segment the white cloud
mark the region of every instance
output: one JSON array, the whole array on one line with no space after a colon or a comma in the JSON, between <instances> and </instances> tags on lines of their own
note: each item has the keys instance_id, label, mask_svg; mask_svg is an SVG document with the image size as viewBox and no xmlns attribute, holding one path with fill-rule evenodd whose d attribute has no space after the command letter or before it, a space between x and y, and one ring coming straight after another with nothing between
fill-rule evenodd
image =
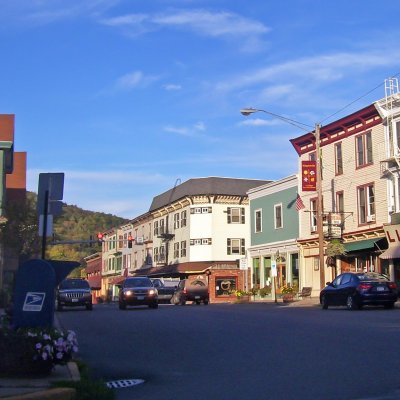
<instances>
[{"instance_id":1,"label":"white cloud","mask_svg":"<svg viewBox=\"0 0 400 400\"><path fill-rule=\"evenodd\" d=\"M115 86L118 89L129 90L141 87L146 87L160 78L156 76L146 75L141 71L133 71L126 74L117 79Z\"/></svg>"},{"instance_id":2,"label":"white cloud","mask_svg":"<svg viewBox=\"0 0 400 400\"><path fill-rule=\"evenodd\" d=\"M282 124L282 122L278 120L274 119L270 120L267 120L259 118L254 118L256 119L247 119L241 122L240 121L240 125L251 126L272 126Z\"/></svg>"},{"instance_id":3,"label":"white cloud","mask_svg":"<svg viewBox=\"0 0 400 400\"><path fill-rule=\"evenodd\" d=\"M234 77L228 80L220 82L216 85L217 89L223 91L230 91L247 87L258 86L263 83L269 84L273 84L278 81L287 83L274 87L263 90L275 90L275 94L286 92L295 86L296 81L302 80L306 80L312 85L331 83L342 79L344 75L349 76L358 72L384 66L397 66L400 59L400 50L393 50L389 58L384 50L373 51L368 52L336 53L325 55L297 59L255 70Z\"/></svg>"},{"instance_id":4,"label":"white cloud","mask_svg":"<svg viewBox=\"0 0 400 400\"><path fill-rule=\"evenodd\" d=\"M121 1L119 0L71 0L67 1L61 0L55 0L49 1L45 0L39 1L13 0L2 3L1 7L2 11L0 19L6 23L23 20L25 24L42 25L56 22L62 20L81 17L95 17L102 13L108 9L113 7Z\"/></svg>"},{"instance_id":5,"label":"white cloud","mask_svg":"<svg viewBox=\"0 0 400 400\"><path fill-rule=\"evenodd\" d=\"M260 37L270 31L270 28L258 21L246 18L231 12L216 12L196 9L198 10L178 10L174 12L156 14L152 15L148 14L129 14L107 19L101 19L99 22L105 25L122 29L124 33L130 36L135 36L163 28L174 28L190 30L202 36L224 38L233 38L242 43L242 49L246 51L252 51L259 50L261 46Z\"/></svg>"},{"instance_id":6,"label":"white cloud","mask_svg":"<svg viewBox=\"0 0 400 400\"><path fill-rule=\"evenodd\" d=\"M164 127L164 131L180 135L180 136L193 137L205 137L204 135L200 133L206 130L206 126L205 126L204 122L199 121L191 127L178 127L169 125Z\"/></svg>"},{"instance_id":7,"label":"white cloud","mask_svg":"<svg viewBox=\"0 0 400 400\"><path fill-rule=\"evenodd\" d=\"M177 84L166 84L162 86L164 87L163 88L168 91L178 91L182 89L182 86Z\"/></svg>"}]
</instances>

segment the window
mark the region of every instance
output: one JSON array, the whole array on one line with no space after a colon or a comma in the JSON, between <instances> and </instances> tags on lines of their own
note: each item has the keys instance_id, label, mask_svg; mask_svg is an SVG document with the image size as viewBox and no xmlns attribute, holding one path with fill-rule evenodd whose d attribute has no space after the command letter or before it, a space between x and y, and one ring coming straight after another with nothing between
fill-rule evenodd
<instances>
[{"instance_id":1,"label":"window","mask_svg":"<svg viewBox=\"0 0 400 400\"><path fill-rule=\"evenodd\" d=\"M274 206L274 213L275 229L278 229L283 227L282 212L282 204L279 204Z\"/></svg>"},{"instance_id":2,"label":"window","mask_svg":"<svg viewBox=\"0 0 400 400\"><path fill-rule=\"evenodd\" d=\"M181 241L181 247L180 245L181 249L180 252L181 257L186 257L186 241Z\"/></svg>"},{"instance_id":3,"label":"window","mask_svg":"<svg viewBox=\"0 0 400 400\"><path fill-rule=\"evenodd\" d=\"M262 210L256 210L255 213L255 233L259 233L262 232Z\"/></svg>"},{"instance_id":4,"label":"window","mask_svg":"<svg viewBox=\"0 0 400 400\"><path fill-rule=\"evenodd\" d=\"M317 230L317 199L311 199L310 202L310 220L311 232L316 232Z\"/></svg>"},{"instance_id":5,"label":"window","mask_svg":"<svg viewBox=\"0 0 400 400\"><path fill-rule=\"evenodd\" d=\"M344 229L344 220L345 222L344 215L344 193L341 191L336 193L336 212L341 214L341 217L342 229Z\"/></svg>"},{"instance_id":6,"label":"window","mask_svg":"<svg viewBox=\"0 0 400 400\"><path fill-rule=\"evenodd\" d=\"M124 239L123 235L119 235L118 238L119 236L118 244L118 248L123 248L124 246Z\"/></svg>"},{"instance_id":7,"label":"window","mask_svg":"<svg viewBox=\"0 0 400 400\"><path fill-rule=\"evenodd\" d=\"M175 213L177 214L174 214L174 229L178 229L179 227L180 217L179 213Z\"/></svg>"},{"instance_id":8,"label":"window","mask_svg":"<svg viewBox=\"0 0 400 400\"><path fill-rule=\"evenodd\" d=\"M356 137L356 164L357 168L372 164L373 160L372 155L372 141L371 132L367 132L367 133L360 135Z\"/></svg>"},{"instance_id":9,"label":"window","mask_svg":"<svg viewBox=\"0 0 400 400\"><path fill-rule=\"evenodd\" d=\"M235 277L216 277L215 280L215 292L216 296L225 296L229 295L234 291L236 290L237 286Z\"/></svg>"},{"instance_id":10,"label":"window","mask_svg":"<svg viewBox=\"0 0 400 400\"><path fill-rule=\"evenodd\" d=\"M159 251L159 261L164 262L165 260L165 248L164 246L160 246Z\"/></svg>"},{"instance_id":11,"label":"window","mask_svg":"<svg viewBox=\"0 0 400 400\"><path fill-rule=\"evenodd\" d=\"M165 219L161 219L159 222L160 226L159 224L159 234L161 235L165 233L164 220Z\"/></svg>"},{"instance_id":12,"label":"window","mask_svg":"<svg viewBox=\"0 0 400 400\"><path fill-rule=\"evenodd\" d=\"M185 227L186 226L187 216L187 211L185 210L186 211L182 211L181 214L181 227Z\"/></svg>"},{"instance_id":13,"label":"window","mask_svg":"<svg viewBox=\"0 0 400 400\"><path fill-rule=\"evenodd\" d=\"M159 223L158 221L154 221L154 236L157 236L159 233Z\"/></svg>"},{"instance_id":14,"label":"window","mask_svg":"<svg viewBox=\"0 0 400 400\"><path fill-rule=\"evenodd\" d=\"M358 188L358 207L359 223L362 224L374 222L375 219L374 187L371 183L370 185L362 186Z\"/></svg>"},{"instance_id":15,"label":"window","mask_svg":"<svg viewBox=\"0 0 400 400\"><path fill-rule=\"evenodd\" d=\"M343 164L342 147L342 143L338 143L336 144L335 145L335 173L336 175L340 175L343 174Z\"/></svg>"},{"instance_id":16,"label":"window","mask_svg":"<svg viewBox=\"0 0 400 400\"><path fill-rule=\"evenodd\" d=\"M245 253L245 239L229 239L228 237L227 242L227 254L230 255L236 254L240 255L244 255Z\"/></svg>"},{"instance_id":17,"label":"window","mask_svg":"<svg viewBox=\"0 0 400 400\"><path fill-rule=\"evenodd\" d=\"M159 251L157 247L155 247L153 252L154 260L157 263L159 260Z\"/></svg>"},{"instance_id":18,"label":"window","mask_svg":"<svg viewBox=\"0 0 400 400\"><path fill-rule=\"evenodd\" d=\"M179 258L179 242L175 242L177 243L174 243L174 258Z\"/></svg>"},{"instance_id":19,"label":"window","mask_svg":"<svg viewBox=\"0 0 400 400\"><path fill-rule=\"evenodd\" d=\"M245 222L245 211L244 207L228 207L227 210L227 223L230 224L244 224Z\"/></svg>"},{"instance_id":20,"label":"window","mask_svg":"<svg viewBox=\"0 0 400 400\"><path fill-rule=\"evenodd\" d=\"M212 207L194 207L196 208L191 208L190 211L191 214L201 214L212 213Z\"/></svg>"}]
</instances>

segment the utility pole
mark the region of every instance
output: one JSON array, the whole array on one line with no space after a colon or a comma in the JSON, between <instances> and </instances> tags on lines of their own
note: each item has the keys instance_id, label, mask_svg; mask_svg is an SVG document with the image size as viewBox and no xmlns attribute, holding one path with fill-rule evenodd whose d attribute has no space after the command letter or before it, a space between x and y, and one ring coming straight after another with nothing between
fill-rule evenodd
<instances>
[{"instance_id":1,"label":"utility pole","mask_svg":"<svg viewBox=\"0 0 400 400\"><path fill-rule=\"evenodd\" d=\"M320 281L320 285L321 289L326 286L325 279L325 274L324 251L324 243L323 220L323 209L322 186L322 167L321 162L320 139L320 125L316 123L315 128L316 152L317 185L317 223L318 243L319 259Z\"/></svg>"}]
</instances>

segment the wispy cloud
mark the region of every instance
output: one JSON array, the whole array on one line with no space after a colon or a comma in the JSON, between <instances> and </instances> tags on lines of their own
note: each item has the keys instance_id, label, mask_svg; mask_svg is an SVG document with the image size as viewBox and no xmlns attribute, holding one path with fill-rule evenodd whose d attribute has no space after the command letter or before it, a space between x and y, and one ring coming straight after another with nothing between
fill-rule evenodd
<instances>
[{"instance_id":1,"label":"wispy cloud","mask_svg":"<svg viewBox=\"0 0 400 400\"><path fill-rule=\"evenodd\" d=\"M170 84L172 83L163 85L163 88L168 91L178 91L182 89L182 86L177 84Z\"/></svg>"},{"instance_id":2,"label":"wispy cloud","mask_svg":"<svg viewBox=\"0 0 400 400\"><path fill-rule=\"evenodd\" d=\"M194 10L177 10L173 12L169 12L156 14L129 14L111 18L104 18L99 21L105 25L122 29L124 33L134 36L164 28L183 29L194 32L199 35L217 38L234 38L246 44L245 48L249 51L260 48L260 37L270 31L270 28L258 21L241 16L232 12L213 12L208 10L196 9Z\"/></svg>"},{"instance_id":3,"label":"wispy cloud","mask_svg":"<svg viewBox=\"0 0 400 400\"><path fill-rule=\"evenodd\" d=\"M386 51L382 50L372 50L368 52L337 53L297 59L254 70L221 82L216 85L217 89L223 91L229 91L266 84L271 84L272 86L264 90L276 95L285 95L295 88L295 83L301 80L302 84L306 81L313 85L317 85L335 82L342 79L345 76L352 76L360 71L386 66L390 67L398 65L400 60L400 50L393 50L390 57L387 57ZM274 86L276 81L285 82L278 86ZM304 89L305 84L302 85Z\"/></svg>"},{"instance_id":4,"label":"wispy cloud","mask_svg":"<svg viewBox=\"0 0 400 400\"><path fill-rule=\"evenodd\" d=\"M117 79L115 86L116 89L125 90L131 90L137 88L141 88L146 87L156 81L160 79L158 76L150 75L146 75L141 71L133 71L126 74Z\"/></svg>"},{"instance_id":5,"label":"wispy cloud","mask_svg":"<svg viewBox=\"0 0 400 400\"><path fill-rule=\"evenodd\" d=\"M24 21L25 24L38 25L43 25L57 22L61 20L82 17L97 17L120 2L120 0L68 0L70 1L56 0L29 1L21 0L14 0L10 2L2 2L1 6L3 19L1 16L0 20L9 23L17 21Z\"/></svg>"},{"instance_id":6,"label":"wispy cloud","mask_svg":"<svg viewBox=\"0 0 400 400\"><path fill-rule=\"evenodd\" d=\"M249 126L273 126L282 124L282 122L276 119L268 120L263 119L259 118L254 118L256 119L247 119L241 122L240 121L240 125Z\"/></svg>"},{"instance_id":7,"label":"wispy cloud","mask_svg":"<svg viewBox=\"0 0 400 400\"><path fill-rule=\"evenodd\" d=\"M206 129L204 122L199 121L192 126L190 127L178 127L170 125L165 126L163 129L164 131L182 136L189 137L200 137L198 136L206 137L200 132L204 132Z\"/></svg>"}]
</instances>

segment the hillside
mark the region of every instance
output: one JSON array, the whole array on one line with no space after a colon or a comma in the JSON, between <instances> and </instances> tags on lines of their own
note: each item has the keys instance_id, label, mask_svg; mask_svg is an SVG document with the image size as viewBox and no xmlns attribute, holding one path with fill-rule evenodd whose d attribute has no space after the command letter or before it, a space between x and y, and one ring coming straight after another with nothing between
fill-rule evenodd
<instances>
[{"instance_id":1,"label":"hillside","mask_svg":"<svg viewBox=\"0 0 400 400\"><path fill-rule=\"evenodd\" d=\"M87 241L91 239L96 239L97 232L103 232L111 228L120 226L129 220L114 215L98 212L84 210L74 205L70 205L63 203L62 212L60 216L55 218L53 229L55 242L60 241ZM98 244L80 243L82 244L49 245L47 254L50 259L60 260L64 259L80 261L87 256L102 249Z\"/></svg>"}]
</instances>

